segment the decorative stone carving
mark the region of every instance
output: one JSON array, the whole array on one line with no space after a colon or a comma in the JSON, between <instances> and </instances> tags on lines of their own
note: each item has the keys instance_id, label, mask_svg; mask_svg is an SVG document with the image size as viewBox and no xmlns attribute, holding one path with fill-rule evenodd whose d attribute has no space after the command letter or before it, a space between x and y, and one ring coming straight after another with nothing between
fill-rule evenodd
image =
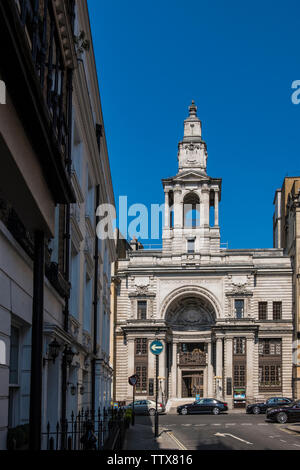
<instances>
[{"instance_id":1,"label":"decorative stone carving","mask_svg":"<svg viewBox=\"0 0 300 470\"><path fill-rule=\"evenodd\" d=\"M237 287L241 288L242 286L246 286L249 282L249 280L247 276L233 276L232 279L232 284Z\"/></svg>"},{"instance_id":2,"label":"decorative stone carving","mask_svg":"<svg viewBox=\"0 0 300 470\"><path fill-rule=\"evenodd\" d=\"M136 287L141 287L145 288L149 286L150 284L150 278L148 277L136 277L133 282Z\"/></svg>"},{"instance_id":3,"label":"decorative stone carving","mask_svg":"<svg viewBox=\"0 0 300 470\"><path fill-rule=\"evenodd\" d=\"M203 299L190 297L191 298L185 298L175 303L168 311L166 319L166 323L174 328L183 329L194 330L203 329L210 326L214 323L214 311L212 307L208 302Z\"/></svg>"}]
</instances>

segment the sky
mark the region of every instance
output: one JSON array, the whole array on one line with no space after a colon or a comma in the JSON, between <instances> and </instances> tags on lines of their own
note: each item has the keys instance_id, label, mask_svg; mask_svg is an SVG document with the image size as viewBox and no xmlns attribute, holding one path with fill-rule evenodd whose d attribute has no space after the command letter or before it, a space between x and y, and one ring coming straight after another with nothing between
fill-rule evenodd
<instances>
[{"instance_id":1,"label":"sky","mask_svg":"<svg viewBox=\"0 0 300 470\"><path fill-rule=\"evenodd\" d=\"M300 79L300 0L246 0L242 2L238 0L88 0L106 134L116 203L120 196L128 196L128 204L141 203L149 207L152 203L163 204L164 196L161 179L173 176L178 172L177 147L183 136L183 121L188 115L188 107L192 99L196 101L204 139L208 147L208 176L223 179L220 209L221 243L228 243L229 248L272 248L273 241L272 226L274 191L281 186L285 176L300 176L300 106L292 103L292 82Z\"/></svg>"}]
</instances>

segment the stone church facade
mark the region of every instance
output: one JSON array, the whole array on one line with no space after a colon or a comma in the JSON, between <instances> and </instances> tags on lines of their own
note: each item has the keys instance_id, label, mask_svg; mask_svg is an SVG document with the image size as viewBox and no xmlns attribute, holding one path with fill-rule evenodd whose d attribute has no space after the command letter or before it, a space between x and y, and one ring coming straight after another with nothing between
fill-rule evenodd
<instances>
[{"instance_id":1,"label":"stone church facade","mask_svg":"<svg viewBox=\"0 0 300 470\"><path fill-rule=\"evenodd\" d=\"M115 385L117 401L132 402L132 388L128 383L128 377L136 372L138 376L136 399L155 399L155 358L148 349L152 340L160 339L165 346L159 360L159 400L167 404L167 409L183 401L191 401L198 397L214 397L225 401L232 407L273 396L292 396L292 358L293 326L292 271L290 258L280 249L222 249L220 242L219 205L221 199L222 179L207 176L207 147L202 138L202 125L197 115L197 108L193 102L189 109L189 116L184 123L184 138L179 144L178 161L179 167L177 176L162 180L165 194L165 212L163 234L163 246L161 250L147 250L134 240L124 259L119 259L115 280L117 295L115 334Z\"/></svg>"}]
</instances>

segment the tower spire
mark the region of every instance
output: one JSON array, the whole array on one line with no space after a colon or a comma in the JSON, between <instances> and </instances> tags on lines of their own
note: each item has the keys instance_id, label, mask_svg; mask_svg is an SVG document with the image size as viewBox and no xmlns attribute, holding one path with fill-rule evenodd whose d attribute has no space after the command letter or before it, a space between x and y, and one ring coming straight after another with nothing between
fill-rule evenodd
<instances>
[{"instance_id":1,"label":"tower spire","mask_svg":"<svg viewBox=\"0 0 300 470\"><path fill-rule=\"evenodd\" d=\"M206 175L207 152L205 143L202 139L202 124L197 115L197 107L193 99L189 107L189 115L184 122L184 133L183 140L179 144L178 158L179 164L179 171L185 171L189 169L197 170Z\"/></svg>"},{"instance_id":2,"label":"tower spire","mask_svg":"<svg viewBox=\"0 0 300 470\"><path fill-rule=\"evenodd\" d=\"M189 107L189 117L197 117L197 105L196 107L195 102L193 99L192 102L190 106Z\"/></svg>"}]
</instances>

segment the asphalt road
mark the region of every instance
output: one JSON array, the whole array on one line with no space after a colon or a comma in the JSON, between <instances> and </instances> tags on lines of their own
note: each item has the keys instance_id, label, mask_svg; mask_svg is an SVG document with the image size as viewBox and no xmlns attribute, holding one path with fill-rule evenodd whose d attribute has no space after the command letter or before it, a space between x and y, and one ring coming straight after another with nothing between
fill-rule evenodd
<instances>
[{"instance_id":1,"label":"asphalt road","mask_svg":"<svg viewBox=\"0 0 300 470\"><path fill-rule=\"evenodd\" d=\"M248 415L245 413L229 413L217 416L209 415L190 415L184 416L171 414L167 415L161 415L159 419L160 430L169 431L179 442L187 450L300 450L300 435L287 430L287 425L282 425L274 423L266 422L265 415ZM149 418L138 417L139 423L146 419L149 423Z\"/></svg>"}]
</instances>

